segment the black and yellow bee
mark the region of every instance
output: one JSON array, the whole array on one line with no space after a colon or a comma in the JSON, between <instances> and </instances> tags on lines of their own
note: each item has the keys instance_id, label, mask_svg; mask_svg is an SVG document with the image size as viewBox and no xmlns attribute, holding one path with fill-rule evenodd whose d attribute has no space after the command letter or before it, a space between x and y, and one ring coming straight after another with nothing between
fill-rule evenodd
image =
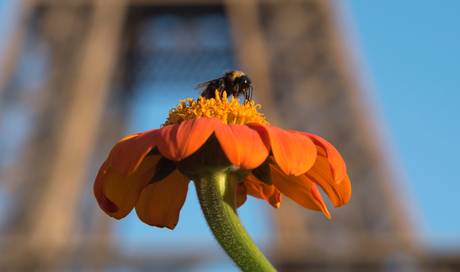
<instances>
[{"instance_id":1,"label":"black and yellow bee","mask_svg":"<svg viewBox=\"0 0 460 272\"><path fill-rule=\"evenodd\" d=\"M243 95L246 102L252 99L253 86L251 81L247 75L240 71L234 70L225 73L222 77L208 81L198 84L196 88L202 89L201 96L208 99L210 98L214 98L217 89L221 96L224 90L230 95L237 97Z\"/></svg>"}]
</instances>

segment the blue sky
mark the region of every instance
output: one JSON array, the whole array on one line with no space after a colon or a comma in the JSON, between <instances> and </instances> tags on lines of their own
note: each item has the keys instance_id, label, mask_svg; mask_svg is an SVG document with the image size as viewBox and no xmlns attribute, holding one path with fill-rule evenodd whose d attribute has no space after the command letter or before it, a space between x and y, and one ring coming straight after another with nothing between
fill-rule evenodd
<instances>
[{"instance_id":1,"label":"blue sky","mask_svg":"<svg viewBox=\"0 0 460 272\"><path fill-rule=\"evenodd\" d=\"M394 147L395 155L404 176L409 192L415 202L422 234L427 241L437 244L454 244L460 242L460 218L457 211L458 198L460 191L460 179L456 172L460 162L460 147L458 143L460 131L460 105L460 1L450 0L437 1L395 0L378 1L354 0L345 2L345 8L358 46L356 50L366 70L367 81L371 83L369 87L382 114Z\"/></svg>"},{"instance_id":2,"label":"blue sky","mask_svg":"<svg viewBox=\"0 0 460 272\"><path fill-rule=\"evenodd\" d=\"M16 13L17 12L16 8L18 5L18 3L12 0L0 0L0 38L1 36L0 43L0 61L4 57L2 53L3 53L6 46L5 37L10 34L11 28L13 24L13 17ZM0 67L0 72L2 71L2 67Z\"/></svg>"}]
</instances>

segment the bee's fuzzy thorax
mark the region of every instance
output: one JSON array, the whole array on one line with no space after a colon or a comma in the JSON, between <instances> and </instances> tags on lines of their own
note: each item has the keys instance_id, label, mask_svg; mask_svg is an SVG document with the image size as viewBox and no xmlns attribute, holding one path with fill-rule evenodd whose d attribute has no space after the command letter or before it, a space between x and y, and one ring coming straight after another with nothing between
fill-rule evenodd
<instances>
[{"instance_id":1,"label":"bee's fuzzy thorax","mask_svg":"<svg viewBox=\"0 0 460 272\"><path fill-rule=\"evenodd\" d=\"M228 72L229 73L232 80L234 80L239 77L244 76L245 76L245 73L244 73L240 71L237 70Z\"/></svg>"}]
</instances>

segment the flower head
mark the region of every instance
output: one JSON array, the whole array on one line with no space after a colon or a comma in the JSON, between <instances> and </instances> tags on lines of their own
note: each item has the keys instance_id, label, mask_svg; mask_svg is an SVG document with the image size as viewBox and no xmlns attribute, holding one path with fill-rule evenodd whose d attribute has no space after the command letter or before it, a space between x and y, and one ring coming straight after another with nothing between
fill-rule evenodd
<instances>
[{"instance_id":1,"label":"flower head","mask_svg":"<svg viewBox=\"0 0 460 272\"><path fill-rule=\"evenodd\" d=\"M237 202L240 207L245 201L248 195L263 199L275 208L280 206L282 193L303 207L321 211L329 218L330 214L319 191L318 186L328 195L334 207L342 206L350 200L351 188L344 161L335 147L319 136L304 132L288 130L269 125L264 116L258 110L261 106L252 101L242 104L232 96L229 101L224 91L222 98L217 91L215 98L187 99L171 110L165 123L161 128L130 135L120 140L114 147L99 171L94 186L94 191L99 205L107 214L118 219L123 218L135 207L138 216L145 223L159 227L174 228L178 221L180 210L185 200L190 179L194 179L203 172L224 169L240 177L237 193Z\"/></svg>"}]
</instances>

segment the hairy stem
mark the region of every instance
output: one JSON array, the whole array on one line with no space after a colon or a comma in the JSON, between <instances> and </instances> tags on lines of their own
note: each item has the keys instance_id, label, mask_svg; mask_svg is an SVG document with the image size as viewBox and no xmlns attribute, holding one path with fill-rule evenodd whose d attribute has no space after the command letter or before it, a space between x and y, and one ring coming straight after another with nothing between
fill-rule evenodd
<instances>
[{"instance_id":1,"label":"hairy stem","mask_svg":"<svg viewBox=\"0 0 460 272\"><path fill-rule=\"evenodd\" d=\"M243 271L249 271L253 272L258 271L276 271L252 240L242 225L236 212L236 192L238 180L235 180L236 176L230 174L225 171L215 171L215 172L199 177L195 182L200 203L202 209L209 226L217 240L226 252L239 267Z\"/></svg>"}]
</instances>

